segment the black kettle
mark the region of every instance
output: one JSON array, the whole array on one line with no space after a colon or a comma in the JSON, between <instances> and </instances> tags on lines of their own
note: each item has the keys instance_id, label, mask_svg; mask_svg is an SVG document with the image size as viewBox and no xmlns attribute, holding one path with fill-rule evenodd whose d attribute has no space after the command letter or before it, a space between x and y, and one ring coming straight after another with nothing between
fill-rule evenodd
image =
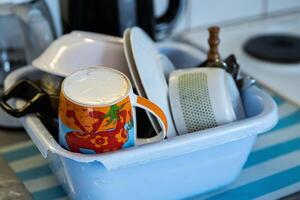
<instances>
[{"instance_id":1,"label":"black kettle","mask_svg":"<svg viewBox=\"0 0 300 200\"><path fill-rule=\"evenodd\" d=\"M95 32L118 36L122 36L125 29L134 26L138 26L147 32L152 39L162 39L170 33L174 26L182 10L184 10L185 0L169 0L167 8L161 16L155 18L154 5L153 0L78 0L65 0L61 2L61 10L64 32L67 33L73 30L79 30Z\"/></svg>"}]
</instances>

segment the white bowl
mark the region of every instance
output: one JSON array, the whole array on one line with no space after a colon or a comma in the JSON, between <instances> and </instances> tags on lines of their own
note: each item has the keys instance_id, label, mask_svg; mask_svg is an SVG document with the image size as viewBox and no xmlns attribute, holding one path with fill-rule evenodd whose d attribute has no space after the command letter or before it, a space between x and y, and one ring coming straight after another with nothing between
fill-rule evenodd
<instances>
[{"instance_id":1,"label":"white bowl","mask_svg":"<svg viewBox=\"0 0 300 200\"><path fill-rule=\"evenodd\" d=\"M130 77L128 69L126 60L123 49L123 42L122 38L105 35L94 33L78 31L74 31L61 37L56 40L37 58L32 62L32 65L43 71L47 72L64 77L69 75L74 72L89 66L100 66L111 67L122 72Z\"/></svg>"}]
</instances>

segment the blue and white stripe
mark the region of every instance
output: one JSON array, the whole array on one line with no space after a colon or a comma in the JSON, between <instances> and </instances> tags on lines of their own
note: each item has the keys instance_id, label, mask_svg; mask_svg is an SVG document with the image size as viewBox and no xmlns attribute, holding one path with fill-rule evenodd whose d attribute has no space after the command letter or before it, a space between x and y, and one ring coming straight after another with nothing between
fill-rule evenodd
<instances>
[{"instance_id":1,"label":"blue and white stripe","mask_svg":"<svg viewBox=\"0 0 300 200\"><path fill-rule=\"evenodd\" d=\"M56 180L48 166L47 161L42 157L37 149L31 141L29 141L6 147L0 149L0 152L3 156L5 160L7 160L10 166L15 172L18 178L23 182L26 187L31 193L34 199L50 200L53 199L67 199L66 194Z\"/></svg>"},{"instance_id":2,"label":"blue and white stripe","mask_svg":"<svg viewBox=\"0 0 300 200\"><path fill-rule=\"evenodd\" d=\"M266 199L277 199L300 190L300 108L297 107L285 101L281 97L273 96L279 107L279 113L280 119L277 125L270 131L263 134L259 135L251 153L240 175L236 181L222 189L190 198L191 199L257 199L261 200ZM35 199L67 199L66 194L58 184L52 174L46 162L41 156L31 141L18 144L0 149L0 152L8 162L17 175L24 183Z\"/></svg>"}]
</instances>

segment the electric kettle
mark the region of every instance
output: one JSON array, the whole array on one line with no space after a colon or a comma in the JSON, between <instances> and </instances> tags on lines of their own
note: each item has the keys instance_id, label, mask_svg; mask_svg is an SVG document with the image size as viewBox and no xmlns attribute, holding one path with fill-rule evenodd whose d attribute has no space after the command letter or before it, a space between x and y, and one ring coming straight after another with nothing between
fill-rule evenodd
<instances>
[{"instance_id":1,"label":"electric kettle","mask_svg":"<svg viewBox=\"0 0 300 200\"><path fill-rule=\"evenodd\" d=\"M161 40L168 36L178 21L186 6L186 0L171 0L167 1L166 8L162 14L156 15L155 3L159 1L149 0L72 0L60 1L61 7L61 11L64 34L74 30L78 30L102 33L121 37L126 28L137 26L141 28L154 40Z\"/></svg>"},{"instance_id":2,"label":"electric kettle","mask_svg":"<svg viewBox=\"0 0 300 200\"><path fill-rule=\"evenodd\" d=\"M16 69L31 63L33 59L40 55L43 50L53 41L54 35L53 23L46 3L42 0L0 0L0 91L3 87L3 82L7 74ZM0 110L0 126L13 128L14 127L19 127L20 125L18 120L13 119L5 113Z\"/></svg>"}]
</instances>

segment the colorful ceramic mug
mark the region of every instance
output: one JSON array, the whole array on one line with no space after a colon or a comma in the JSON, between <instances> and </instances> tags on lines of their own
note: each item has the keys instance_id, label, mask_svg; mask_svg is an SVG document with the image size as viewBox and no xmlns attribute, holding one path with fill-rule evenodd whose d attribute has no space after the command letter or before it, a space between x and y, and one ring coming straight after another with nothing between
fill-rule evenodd
<instances>
[{"instance_id":1,"label":"colorful ceramic mug","mask_svg":"<svg viewBox=\"0 0 300 200\"><path fill-rule=\"evenodd\" d=\"M62 146L74 152L89 153L100 153L117 150L123 148L162 140L166 137L167 129L167 120L162 110L156 105L143 97L137 96L132 92L132 87L130 81L125 75L118 71L110 68L100 67L96 67L78 71L67 77L63 82L61 90L59 108L59 141ZM162 127L163 131L159 134L151 138L142 139L137 137L136 130L136 126L135 111L132 107L140 107L150 112L157 117Z\"/></svg>"}]
</instances>

